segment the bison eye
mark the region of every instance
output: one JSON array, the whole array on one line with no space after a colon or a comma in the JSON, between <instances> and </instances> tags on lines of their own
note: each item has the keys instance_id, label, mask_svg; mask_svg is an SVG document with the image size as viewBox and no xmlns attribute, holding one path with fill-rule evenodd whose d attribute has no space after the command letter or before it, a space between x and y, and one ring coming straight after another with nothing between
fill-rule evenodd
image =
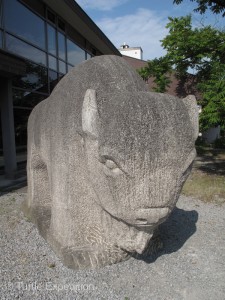
<instances>
[{"instance_id":1,"label":"bison eye","mask_svg":"<svg viewBox=\"0 0 225 300\"><path fill-rule=\"evenodd\" d=\"M112 160L108 157L104 157L101 161L103 163L104 167L103 166L104 172L107 176L110 176L115 177L123 174L123 172L119 166Z\"/></svg>"},{"instance_id":2,"label":"bison eye","mask_svg":"<svg viewBox=\"0 0 225 300\"><path fill-rule=\"evenodd\" d=\"M105 163L106 167L112 170L113 169L118 168L117 164L113 161L108 159L105 161Z\"/></svg>"}]
</instances>

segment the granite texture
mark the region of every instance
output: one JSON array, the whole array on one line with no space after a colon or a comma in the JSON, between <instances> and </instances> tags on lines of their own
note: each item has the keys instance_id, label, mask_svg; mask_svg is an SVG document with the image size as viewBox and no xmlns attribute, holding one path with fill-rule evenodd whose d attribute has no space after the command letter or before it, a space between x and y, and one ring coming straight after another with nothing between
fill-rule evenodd
<instances>
[{"instance_id":1,"label":"granite texture","mask_svg":"<svg viewBox=\"0 0 225 300\"><path fill-rule=\"evenodd\" d=\"M29 119L28 128L28 198L23 208L37 226L40 233L49 243L65 265L73 269L95 268L125 260L136 253L141 254L147 251L154 233L160 223L166 220L175 206L182 187L190 172L195 155L195 143L198 133L198 112L195 97L191 96L181 99L168 95L149 92L141 78L122 58L115 56L100 56L89 60L75 67L62 79L48 98L35 107Z\"/></svg>"}]
</instances>

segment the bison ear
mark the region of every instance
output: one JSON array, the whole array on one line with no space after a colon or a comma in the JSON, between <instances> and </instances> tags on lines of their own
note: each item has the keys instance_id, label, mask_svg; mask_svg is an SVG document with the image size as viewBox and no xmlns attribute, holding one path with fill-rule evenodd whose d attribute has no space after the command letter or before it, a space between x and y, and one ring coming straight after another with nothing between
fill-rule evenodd
<instances>
[{"instance_id":1,"label":"bison ear","mask_svg":"<svg viewBox=\"0 0 225 300\"><path fill-rule=\"evenodd\" d=\"M87 134L95 138L97 138L99 134L99 118L96 100L96 91L92 89L88 89L85 94L83 103L82 112L82 130Z\"/></svg>"},{"instance_id":2,"label":"bison ear","mask_svg":"<svg viewBox=\"0 0 225 300\"><path fill-rule=\"evenodd\" d=\"M194 131L194 135L195 139L197 139L199 132L199 115L197 103L196 99L194 95L188 95L187 97L182 99L188 111L191 123Z\"/></svg>"}]
</instances>

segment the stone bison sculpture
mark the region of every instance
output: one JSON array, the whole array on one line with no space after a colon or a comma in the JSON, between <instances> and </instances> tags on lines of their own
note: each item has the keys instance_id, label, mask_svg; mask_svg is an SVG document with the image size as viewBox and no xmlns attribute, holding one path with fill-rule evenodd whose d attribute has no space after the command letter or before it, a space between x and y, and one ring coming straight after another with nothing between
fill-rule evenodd
<instances>
[{"instance_id":1,"label":"stone bison sculpture","mask_svg":"<svg viewBox=\"0 0 225 300\"><path fill-rule=\"evenodd\" d=\"M147 248L155 230L169 216L177 201L182 187L190 172L195 155L195 141L198 135L198 112L195 97L191 96L182 99L169 95L149 92L144 82L134 70L119 56L99 56L86 61L75 67L60 81L48 98L36 106L30 116L28 126L28 160L27 164L28 182L28 198L25 204L26 211L37 226L40 233L48 242L66 266L76 269L85 268L95 268L124 260L134 253L143 253Z\"/></svg>"}]
</instances>

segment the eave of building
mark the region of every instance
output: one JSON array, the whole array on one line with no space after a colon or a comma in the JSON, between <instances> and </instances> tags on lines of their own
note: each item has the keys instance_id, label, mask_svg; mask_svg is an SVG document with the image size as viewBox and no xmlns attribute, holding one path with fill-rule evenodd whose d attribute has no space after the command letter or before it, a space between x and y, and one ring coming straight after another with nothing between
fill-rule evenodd
<instances>
[{"instance_id":1,"label":"eave of building","mask_svg":"<svg viewBox=\"0 0 225 300\"><path fill-rule=\"evenodd\" d=\"M60 1L50 0L43 0L43 2L70 24L74 28L85 38L95 47L104 54L112 54L116 55L121 56L120 52L117 49L112 43L99 28L74 0L64 0Z\"/></svg>"}]
</instances>

